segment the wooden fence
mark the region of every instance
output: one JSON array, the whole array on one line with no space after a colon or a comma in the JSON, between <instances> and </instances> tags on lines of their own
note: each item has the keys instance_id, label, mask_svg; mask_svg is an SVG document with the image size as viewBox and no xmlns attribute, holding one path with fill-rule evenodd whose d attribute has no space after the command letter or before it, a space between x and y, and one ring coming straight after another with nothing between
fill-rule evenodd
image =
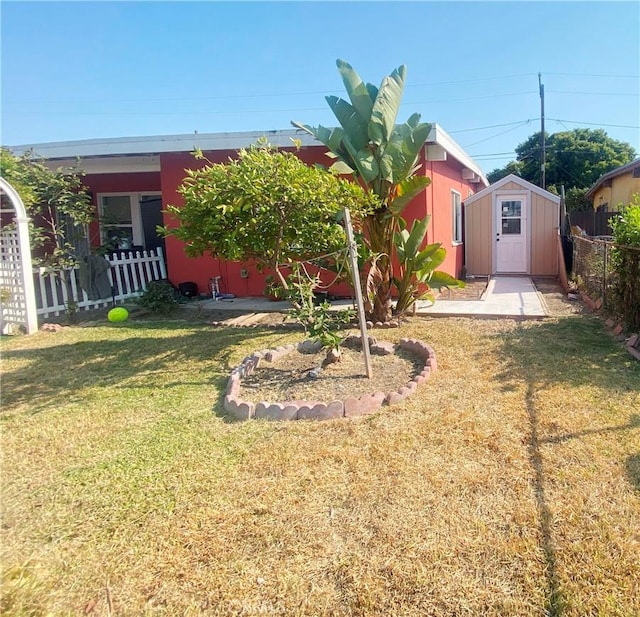
<instances>
[{"instance_id":1,"label":"wooden fence","mask_svg":"<svg viewBox=\"0 0 640 617\"><path fill-rule=\"evenodd\" d=\"M569 220L572 227L577 226L581 228L588 236L593 237L612 236L613 232L610 226L610 220L618 215L618 212L599 212L595 211L573 212L568 213Z\"/></svg>"},{"instance_id":2,"label":"wooden fence","mask_svg":"<svg viewBox=\"0 0 640 617\"><path fill-rule=\"evenodd\" d=\"M70 291L62 276L42 269L34 269L34 280L37 314L43 317L57 316L66 312L70 300L76 304L77 310L87 310L105 307L139 295L145 290L150 281L163 279L167 277L162 249L157 247L156 251L121 252L105 257L111 266L107 272L111 288L111 296L97 300L89 300L87 293L80 285L80 269L76 267L68 270Z\"/></svg>"}]
</instances>

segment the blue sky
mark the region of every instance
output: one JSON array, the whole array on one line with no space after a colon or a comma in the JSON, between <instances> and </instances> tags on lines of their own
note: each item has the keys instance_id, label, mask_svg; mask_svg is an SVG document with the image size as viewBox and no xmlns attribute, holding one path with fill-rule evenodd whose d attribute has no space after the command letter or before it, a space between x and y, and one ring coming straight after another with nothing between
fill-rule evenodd
<instances>
[{"instance_id":1,"label":"blue sky","mask_svg":"<svg viewBox=\"0 0 640 617\"><path fill-rule=\"evenodd\" d=\"M407 64L408 77L399 121L416 112L442 126L487 172L515 158L514 148L540 127L539 71L545 87L546 129L551 133L579 127L604 128L610 136L628 142L640 153L640 2L91 2L1 2L2 25L2 94L1 143L7 145L125 136L289 129L291 119L310 124L336 124L323 96L345 92L334 62L339 57L351 63L365 81L377 83L400 64Z\"/></svg>"}]
</instances>

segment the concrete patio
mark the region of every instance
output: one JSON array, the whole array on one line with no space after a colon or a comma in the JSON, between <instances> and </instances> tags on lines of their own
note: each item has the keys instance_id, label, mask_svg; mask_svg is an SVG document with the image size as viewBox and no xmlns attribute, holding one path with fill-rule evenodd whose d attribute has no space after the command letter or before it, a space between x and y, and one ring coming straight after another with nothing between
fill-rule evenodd
<instances>
[{"instance_id":1,"label":"concrete patio","mask_svg":"<svg viewBox=\"0 0 640 617\"><path fill-rule=\"evenodd\" d=\"M437 300L435 305L423 300L417 303L417 314L428 315L443 315L499 317L543 317L548 315L541 295L537 290L529 277L521 276L497 276L490 279L486 290L480 300Z\"/></svg>"},{"instance_id":2,"label":"concrete patio","mask_svg":"<svg viewBox=\"0 0 640 617\"><path fill-rule=\"evenodd\" d=\"M518 317L543 317L548 315L541 295L536 289L530 278L525 276L499 276L490 279L486 290L480 300L452 300L438 299L434 305L427 301L417 301L416 314L421 315L446 316ZM189 308L199 308L210 310L225 310L257 313L286 312L290 307L289 302L271 301L265 298L237 298L230 300L204 300L184 305ZM331 303L335 307L352 306L352 300L342 300Z\"/></svg>"}]
</instances>

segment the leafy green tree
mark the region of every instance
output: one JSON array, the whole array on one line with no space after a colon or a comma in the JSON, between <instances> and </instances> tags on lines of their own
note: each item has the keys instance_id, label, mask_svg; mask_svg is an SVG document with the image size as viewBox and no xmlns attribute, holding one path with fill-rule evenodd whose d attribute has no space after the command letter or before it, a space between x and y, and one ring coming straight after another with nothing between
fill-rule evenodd
<instances>
[{"instance_id":1,"label":"leafy green tree","mask_svg":"<svg viewBox=\"0 0 640 617\"><path fill-rule=\"evenodd\" d=\"M344 249L347 243L344 229L339 221L343 208L349 207L356 221L371 209L371 200L361 187L328 171L306 165L294 153L276 150L263 143L239 152L239 157L224 164L209 163L199 170L189 170L179 190L185 205L166 207L178 222L176 227L164 229L165 234L176 237L185 243L187 255L198 256L208 252L212 256L234 261L255 261L258 267L270 269L282 289L288 289L287 275L281 270L284 264L310 259ZM196 152L196 158L204 158L202 152Z\"/></svg>"},{"instance_id":2,"label":"leafy green tree","mask_svg":"<svg viewBox=\"0 0 640 617\"><path fill-rule=\"evenodd\" d=\"M614 236L615 247L613 251L613 263L616 274L614 293L618 309L628 327L633 331L640 329L640 194L634 194L632 202L620 208L620 211L611 222Z\"/></svg>"},{"instance_id":3,"label":"leafy green tree","mask_svg":"<svg viewBox=\"0 0 640 617\"><path fill-rule=\"evenodd\" d=\"M586 209L587 203L584 194L602 175L633 160L636 152L629 144L609 137L603 129L578 128L573 130L561 132L549 135L545 133L545 181L548 189L559 194L560 187L564 184L567 195L567 208L571 210ZM507 164L504 168L494 170L488 174L489 181L494 182L512 172L540 187L542 179L540 132L536 132L516 148L517 159ZM569 195L571 188L576 190Z\"/></svg>"},{"instance_id":4,"label":"leafy green tree","mask_svg":"<svg viewBox=\"0 0 640 617\"><path fill-rule=\"evenodd\" d=\"M83 244L89 250L87 226L95 217L95 211L86 187L82 181L83 174L77 166L51 170L31 152L16 157L10 150L2 148L0 152L0 173L15 189L21 197L30 220L30 240L32 248L32 260L35 266L43 267L56 274L66 285L69 299L73 297L71 290L70 269L78 264L77 246ZM75 303L70 299L67 304L67 311L71 317L75 312Z\"/></svg>"},{"instance_id":5,"label":"leafy green tree","mask_svg":"<svg viewBox=\"0 0 640 617\"><path fill-rule=\"evenodd\" d=\"M397 116L401 102L406 76L406 67L402 65L382 80L380 87L364 82L349 64L343 60L336 60L350 102L332 95L325 98L341 126L334 128L314 127L296 122L292 124L312 135L326 146L337 160L332 167L341 173L352 174L377 201L377 207L364 221L364 233L371 258L367 281L368 312L374 321L387 321L392 317L393 258L396 253L394 239L399 229L400 216L405 206L430 183L430 179L416 174L418 157L431 129L429 124L420 122L420 114L412 114L404 124L397 124Z\"/></svg>"},{"instance_id":6,"label":"leafy green tree","mask_svg":"<svg viewBox=\"0 0 640 617\"><path fill-rule=\"evenodd\" d=\"M52 171L30 151L19 157L3 147L0 152L0 168L2 175L18 192L33 223L30 233L32 246L35 253L33 257L34 264L56 271L76 264L75 244L77 233L86 236L84 227L94 220L95 212L87 189L82 180L83 173L76 167L59 168Z\"/></svg>"}]
</instances>

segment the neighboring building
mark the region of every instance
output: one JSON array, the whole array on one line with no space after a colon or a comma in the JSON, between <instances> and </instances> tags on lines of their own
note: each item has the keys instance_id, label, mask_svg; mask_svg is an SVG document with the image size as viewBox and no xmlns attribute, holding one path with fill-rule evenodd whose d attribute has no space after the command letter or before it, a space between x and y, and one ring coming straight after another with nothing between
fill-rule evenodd
<instances>
[{"instance_id":1,"label":"neighboring building","mask_svg":"<svg viewBox=\"0 0 640 617\"><path fill-rule=\"evenodd\" d=\"M312 137L297 130L211 134L195 134L107 139L39 144L11 147L15 155L31 148L51 166L73 165L78 156L86 174L84 181L91 191L99 220L90 227L91 242L94 248L109 243L122 249L151 249L160 246L165 250L169 279L175 284L188 281L196 282L200 292L207 292L211 277L222 276L222 290L241 296L262 296L265 286L264 277L249 264L230 263L207 256L195 259L186 256L180 241L172 237L165 240L156 233L156 226L176 224L162 213L166 204L179 205L183 202L177 191L185 176L185 169L202 167L206 162L195 159L191 153L198 147L212 163L224 162L236 156L239 149L255 144L261 136L280 149L295 151L292 138L302 142L297 155L308 164L331 164L326 148ZM434 124L420 156L420 173L430 177L432 182L405 210L404 217L408 222L431 214L427 242L440 242L447 251L447 259L441 268L454 276L460 276L464 261L462 201L489 184L481 169L442 128Z\"/></svg>"},{"instance_id":2,"label":"neighboring building","mask_svg":"<svg viewBox=\"0 0 640 617\"><path fill-rule=\"evenodd\" d=\"M515 175L511 174L464 200L466 239L466 267L469 275L517 274L541 276L557 276L559 272L559 210L560 198Z\"/></svg>"},{"instance_id":3,"label":"neighboring building","mask_svg":"<svg viewBox=\"0 0 640 617\"><path fill-rule=\"evenodd\" d=\"M603 175L589 190L586 195L587 199L592 200L594 210L598 212L614 212L619 210L620 204L630 204L635 193L640 194L640 158L638 158Z\"/></svg>"}]
</instances>

